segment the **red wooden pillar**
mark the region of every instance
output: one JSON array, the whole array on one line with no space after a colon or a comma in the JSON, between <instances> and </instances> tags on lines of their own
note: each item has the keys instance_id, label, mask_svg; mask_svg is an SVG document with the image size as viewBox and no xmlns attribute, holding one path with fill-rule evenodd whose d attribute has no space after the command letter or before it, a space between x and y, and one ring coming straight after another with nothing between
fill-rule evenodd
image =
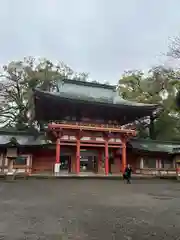
<instances>
[{"instance_id":1,"label":"red wooden pillar","mask_svg":"<svg viewBox=\"0 0 180 240\"><path fill-rule=\"evenodd\" d=\"M108 144L108 140L109 139L105 138L105 175L108 175L109 173L109 157Z\"/></svg>"},{"instance_id":2,"label":"red wooden pillar","mask_svg":"<svg viewBox=\"0 0 180 240\"><path fill-rule=\"evenodd\" d=\"M57 138L56 143L56 163L60 163L60 138Z\"/></svg>"},{"instance_id":3,"label":"red wooden pillar","mask_svg":"<svg viewBox=\"0 0 180 240\"><path fill-rule=\"evenodd\" d=\"M121 138L122 144L122 172L124 173L125 168L127 164L126 157L126 139L125 138Z\"/></svg>"},{"instance_id":4,"label":"red wooden pillar","mask_svg":"<svg viewBox=\"0 0 180 240\"><path fill-rule=\"evenodd\" d=\"M77 136L76 147L76 173L79 174L80 170L80 138L81 137Z\"/></svg>"}]
</instances>

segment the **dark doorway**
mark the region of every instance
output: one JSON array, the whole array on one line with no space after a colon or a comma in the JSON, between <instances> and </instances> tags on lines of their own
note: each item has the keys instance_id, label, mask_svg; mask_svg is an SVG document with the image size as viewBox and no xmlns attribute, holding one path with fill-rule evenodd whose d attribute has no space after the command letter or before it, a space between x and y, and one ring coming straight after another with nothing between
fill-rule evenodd
<instances>
[{"instance_id":1,"label":"dark doorway","mask_svg":"<svg viewBox=\"0 0 180 240\"><path fill-rule=\"evenodd\" d=\"M64 155L60 156L60 164L61 162L60 169L62 171L66 171L71 172L71 156L64 156L66 155L62 156Z\"/></svg>"},{"instance_id":2,"label":"dark doorway","mask_svg":"<svg viewBox=\"0 0 180 240\"><path fill-rule=\"evenodd\" d=\"M112 166L110 165L114 164L114 160L113 156L110 156L109 159L109 173L112 174Z\"/></svg>"},{"instance_id":3,"label":"dark doorway","mask_svg":"<svg viewBox=\"0 0 180 240\"><path fill-rule=\"evenodd\" d=\"M98 157L96 156L94 156L94 172L97 173L98 173Z\"/></svg>"},{"instance_id":4,"label":"dark doorway","mask_svg":"<svg viewBox=\"0 0 180 240\"><path fill-rule=\"evenodd\" d=\"M97 157L95 156L84 156L86 157L81 157L80 162L80 168L82 172L96 172L94 173L98 172L98 170Z\"/></svg>"}]
</instances>

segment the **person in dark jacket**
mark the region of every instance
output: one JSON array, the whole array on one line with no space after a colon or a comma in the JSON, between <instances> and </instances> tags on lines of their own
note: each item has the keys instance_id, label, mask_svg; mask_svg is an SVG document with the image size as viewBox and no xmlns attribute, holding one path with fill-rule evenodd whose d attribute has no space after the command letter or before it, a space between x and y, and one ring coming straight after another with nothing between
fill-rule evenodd
<instances>
[{"instance_id":1,"label":"person in dark jacket","mask_svg":"<svg viewBox=\"0 0 180 240\"><path fill-rule=\"evenodd\" d=\"M131 183L131 179L132 169L130 165L128 164L126 168L125 169L123 176L124 180L127 180L127 184L130 184Z\"/></svg>"}]
</instances>

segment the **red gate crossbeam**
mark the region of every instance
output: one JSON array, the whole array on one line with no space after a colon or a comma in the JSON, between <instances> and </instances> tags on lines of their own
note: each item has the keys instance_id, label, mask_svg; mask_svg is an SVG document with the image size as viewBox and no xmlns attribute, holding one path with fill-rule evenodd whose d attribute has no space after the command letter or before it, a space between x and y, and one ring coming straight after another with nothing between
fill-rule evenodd
<instances>
[{"instance_id":1,"label":"red gate crossbeam","mask_svg":"<svg viewBox=\"0 0 180 240\"><path fill-rule=\"evenodd\" d=\"M103 132L116 133L120 133L129 135L134 136L136 135L136 131L135 130L125 129L114 128L106 127L96 126L98 127L92 126L75 125L73 124L62 124L50 123L52 124L48 124L48 128L51 130L69 129L73 130L88 131L96 131Z\"/></svg>"}]
</instances>

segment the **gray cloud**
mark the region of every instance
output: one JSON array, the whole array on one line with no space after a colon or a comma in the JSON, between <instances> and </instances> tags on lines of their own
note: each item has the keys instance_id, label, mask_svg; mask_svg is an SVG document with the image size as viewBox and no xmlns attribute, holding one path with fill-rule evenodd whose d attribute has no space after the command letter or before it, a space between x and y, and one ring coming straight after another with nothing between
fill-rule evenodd
<instances>
[{"instance_id":1,"label":"gray cloud","mask_svg":"<svg viewBox=\"0 0 180 240\"><path fill-rule=\"evenodd\" d=\"M179 15L180 4L180 0L150 0L152 1L139 0L70 0L0 0L0 6L1 12L0 19L1 23L0 52L0 63L7 63L7 61L15 60L29 55L46 57L55 60L62 60L78 71L83 71L90 72L92 78L100 81L107 80L112 83L116 82L123 71L129 69L141 68L146 69L151 66L162 61L161 53L166 52L168 47L168 38L173 36L179 34L179 30L180 14Z\"/></svg>"}]
</instances>

